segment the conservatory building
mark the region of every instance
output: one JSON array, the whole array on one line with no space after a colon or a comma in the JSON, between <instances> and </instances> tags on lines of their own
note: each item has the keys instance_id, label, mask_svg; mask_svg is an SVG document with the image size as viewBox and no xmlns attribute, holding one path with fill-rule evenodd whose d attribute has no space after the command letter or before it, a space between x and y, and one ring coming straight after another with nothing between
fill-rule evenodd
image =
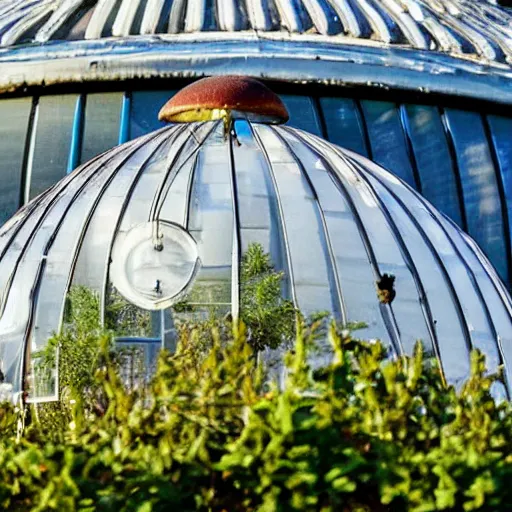
<instances>
[{"instance_id":1,"label":"conservatory building","mask_svg":"<svg viewBox=\"0 0 512 512\"><path fill-rule=\"evenodd\" d=\"M494 387L496 396L512 397L512 257L510 217L512 210L512 12L494 0L36 0L4 0L0 12L0 371L17 398L31 385L30 400L55 400L58 396L58 367L50 381L38 382L37 355L64 323L67 296L80 286L96 293L103 321L113 301L128 303L147 326L139 333L129 322L118 343L144 344L148 352L172 345L175 321L184 313L173 307L185 300L201 313L212 309L237 318L240 299L240 261L249 246L259 243L284 275L283 295L305 313L328 310L338 322L366 322L364 337L382 339L392 354L410 353L418 338L437 359L448 382L459 384L468 376L470 349L481 349L492 371L504 366L503 380ZM330 356L323 354L314 363L323 365Z\"/></svg>"}]
</instances>

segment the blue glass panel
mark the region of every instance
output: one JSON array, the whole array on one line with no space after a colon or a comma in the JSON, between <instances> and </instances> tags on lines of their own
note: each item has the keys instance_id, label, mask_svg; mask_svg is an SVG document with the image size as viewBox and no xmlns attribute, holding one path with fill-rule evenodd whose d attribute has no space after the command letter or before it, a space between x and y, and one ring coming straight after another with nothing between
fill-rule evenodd
<instances>
[{"instance_id":1,"label":"blue glass panel","mask_svg":"<svg viewBox=\"0 0 512 512\"><path fill-rule=\"evenodd\" d=\"M328 139L333 143L356 152L364 156L368 156L364 135L364 130L355 101L351 99L341 98L321 98L319 101L322 110L326 125Z\"/></svg>"},{"instance_id":2,"label":"blue glass panel","mask_svg":"<svg viewBox=\"0 0 512 512\"><path fill-rule=\"evenodd\" d=\"M507 280L508 274L501 203L496 174L482 120L479 114L450 109L446 109L445 114L447 127L452 137L457 156L469 234L476 240L493 263L502 279Z\"/></svg>"},{"instance_id":3,"label":"blue glass panel","mask_svg":"<svg viewBox=\"0 0 512 512\"><path fill-rule=\"evenodd\" d=\"M18 209L21 195L22 177L22 169L26 135L32 103L32 98L2 100L0 104L0 117L2 121L0 125L0 176L0 226Z\"/></svg>"},{"instance_id":4,"label":"blue glass panel","mask_svg":"<svg viewBox=\"0 0 512 512\"><path fill-rule=\"evenodd\" d=\"M512 119L499 116L488 116L487 118L490 130L490 134L499 167L501 180L508 219L508 227L509 231L508 244L512 236L512 228L511 224L512 214L512 140L511 136L512 132ZM510 244L508 248L510 254L511 249Z\"/></svg>"},{"instance_id":5,"label":"blue glass panel","mask_svg":"<svg viewBox=\"0 0 512 512\"><path fill-rule=\"evenodd\" d=\"M158 114L163 105L177 92L174 90L162 90L160 91L137 91L132 93L131 106L130 133L130 138L133 139L165 126L166 123L163 123L158 120Z\"/></svg>"},{"instance_id":6,"label":"blue glass panel","mask_svg":"<svg viewBox=\"0 0 512 512\"><path fill-rule=\"evenodd\" d=\"M418 105L407 105L403 107L404 117L404 124L409 135L421 184L422 195L427 199L439 210L447 215L460 226L462 225L461 207L456 182L457 178L455 166L452 160L439 110L435 107Z\"/></svg>"},{"instance_id":7,"label":"blue glass panel","mask_svg":"<svg viewBox=\"0 0 512 512\"><path fill-rule=\"evenodd\" d=\"M318 113L311 98L304 96L280 95L280 97L289 111L290 119L287 125L304 130L315 135L322 136L322 132Z\"/></svg>"},{"instance_id":8,"label":"blue glass panel","mask_svg":"<svg viewBox=\"0 0 512 512\"><path fill-rule=\"evenodd\" d=\"M43 96L39 100L34 149L30 183L30 198L35 197L54 184L60 179L65 176L69 157L72 135L77 95L62 95L60 96Z\"/></svg>"},{"instance_id":9,"label":"blue glass panel","mask_svg":"<svg viewBox=\"0 0 512 512\"><path fill-rule=\"evenodd\" d=\"M122 93L96 93L87 95L86 103L84 132L82 148L81 162L85 162L108 149L112 148L118 144L120 118L122 100L123 96Z\"/></svg>"},{"instance_id":10,"label":"blue glass panel","mask_svg":"<svg viewBox=\"0 0 512 512\"><path fill-rule=\"evenodd\" d=\"M416 189L416 184L410 159L408 153L399 111L395 104L387 102L382 102L363 100L361 104L367 127L371 147L372 159L376 162L389 170Z\"/></svg>"}]
</instances>

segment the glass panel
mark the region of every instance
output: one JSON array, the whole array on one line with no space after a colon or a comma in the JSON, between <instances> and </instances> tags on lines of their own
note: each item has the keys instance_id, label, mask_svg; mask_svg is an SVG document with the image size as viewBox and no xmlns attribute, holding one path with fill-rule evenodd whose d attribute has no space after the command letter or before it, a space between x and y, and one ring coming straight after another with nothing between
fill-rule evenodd
<instances>
[{"instance_id":1,"label":"glass panel","mask_svg":"<svg viewBox=\"0 0 512 512\"><path fill-rule=\"evenodd\" d=\"M512 236L512 140L511 136L512 130L512 119L499 116L488 116L487 118L489 125L491 138L499 167L502 188L504 193L504 199L506 203L506 209L508 217L509 241ZM512 249L510 246L507 248L510 254ZM509 275L509 280L508 284L510 288L510 279L512 276Z\"/></svg>"},{"instance_id":2,"label":"glass panel","mask_svg":"<svg viewBox=\"0 0 512 512\"><path fill-rule=\"evenodd\" d=\"M304 313L308 314L320 311L339 312L339 306L335 284L332 278L330 260L319 208L314 194L292 154L271 128L256 124L255 129L268 153L277 188L277 193L280 201L285 228L286 244L289 255L297 305Z\"/></svg>"},{"instance_id":3,"label":"glass panel","mask_svg":"<svg viewBox=\"0 0 512 512\"><path fill-rule=\"evenodd\" d=\"M202 266L199 271L195 285L187 298L188 303L206 305L220 305L227 306L231 304L231 284L234 216L231 188L231 169L229 147L223 133L223 128L220 124L217 130L208 137L198 154L189 207L190 211L188 230L197 243Z\"/></svg>"},{"instance_id":4,"label":"glass panel","mask_svg":"<svg viewBox=\"0 0 512 512\"><path fill-rule=\"evenodd\" d=\"M175 90L162 90L158 91L136 91L132 93L130 125L130 135L132 139L148 133L167 125L158 120L158 114L160 110L164 105L176 92Z\"/></svg>"},{"instance_id":5,"label":"glass panel","mask_svg":"<svg viewBox=\"0 0 512 512\"><path fill-rule=\"evenodd\" d=\"M426 203L422 201L424 208L418 205L419 198L403 187L392 176L373 165L366 164L373 174L384 184L398 195L430 239L445 267L448 275L453 285L455 294L460 302L468 327L472 345L481 350L487 357L489 368L496 368L499 359L495 340L481 300L475 290L471 274L472 270L479 271L473 265L479 265L474 261L468 260L469 266L461 265L461 245L455 241L461 236L453 225ZM464 344L456 338L445 338L440 336L441 354L446 354L446 370L452 365L457 368L461 354L466 353L467 349L463 351ZM489 304L490 309L503 306L497 301ZM479 282L481 287L487 287L488 277ZM460 343L456 350L452 345L456 343ZM466 248L466 257L471 257Z\"/></svg>"},{"instance_id":6,"label":"glass panel","mask_svg":"<svg viewBox=\"0 0 512 512\"><path fill-rule=\"evenodd\" d=\"M46 350L43 354L38 355L34 353L29 358L30 369L27 373L28 389L29 393L27 402L50 401L58 400L58 362L59 352L57 347L50 350Z\"/></svg>"},{"instance_id":7,"label":"glass panel","mask_svg":"<svg viewBox=\"0 0 512 512\"><path fill-rule=\"evenodd\" d=\"M75 108L78 95L63 95L61 96L44 96L39 99L38 112L33 160L30 185L30 198L35 197L54 184L66 174L71 142Z\"/></svg>"},{"instance_id":8,"label":"glass panel","mask_svg":"<svg viewBox=\"0 0 512 512\"><path fill-rule=\"evenodd\" d=\"M65 179L60 182L52 193L46 195L38 206L20 227L16 235L16 243L7 245L7 249L0 259L0 291L6 294L6 287L11 273L17 261L25 250L27 245L31 242L31 238L38 223L43 222L45 217L51 209L57 198L67 200L71 199L71 193L68 192L71 180ZM96 170L99 165L107 159L103 156L99 161L91 165L84 166L82 170L82 176L86 177Z\"/></svg>"},{"instance_id":9,"label":"glass panel","mask_svg":"<svg viewBox=\"0 0 512 512\"><path fill-rule=\"evenodd\" d=\"M334 257L334 261L343 297L346 317L348 322L364 322L368 326L359 334L366 339L380 339L389 347L390 339L380 311L379 303L376 299L375 284L375 276L365 247L351 209L347 201L321 160L304 144L287 134L286 138L305 167L312 182L318 197L319 204L323 212Z\"/></svg>"},{"instance_id":10,"label":"glass panel","mask_svg":"<svg viewBox=\"0 0 512 512\"><path fill-rule=\"evenodd\" d=\"M501 203L497 182L496 171L494 167L481 117L476 113L447 109L445 113L448 127L453 139L458 161L467 221L468 232L476 240L493 263L502 279L508 280L508 273Z\"/></svg>"},{"instance_id":11,"label":"glass panel","mask_svg":"<svg viewBox=\"0 0 512 512\"><path fill-rule=\"evenodd\" d=\"M1 179L0 196L0 226L9 219L18 208L21 195L22 178L21 176L23 161L26 136L32 103L32 98L2 100L0 104L0 116L2 120L0 128L0 153L2 157L0 161L0 175Z\"/></svg>"},{"instance_id":12,"label":"glass panel","mask_svg":"<svg viewBox=\"0 0 512 512\"><path fill-rule=\"evenodd\" d=\"M414 188L416 187L413 171L407 150L406 143L400 118L399 110L394 103L372 101L364 100L361 104L366 123L371 146L372 159L402 179Z\"/></svg>"},{"instance_id":13,"label":"glass panel","mask_svg":"<svg viewBox=\"0 0 512 512\"><path fill-rule=\"evenodd\" d=\"M281 229L280 216L275 192L264 156L245 121L238 121L236 125L237 138L240 144L233 147L238 197L241 245L242 255L252 242L261 244L265 252L269 253L273 264L276 270L283 271L288 274ZM289 276L286 274L285 278L287 282ZM287 293L286 297L291 298ZM287 283L286 288L290 287Z\"/></svg>"},{"instance_id":14,"label":"glass panel","mask_svg":"<svg viewBox=\"0 0 512 512\"><path fill-rule=\"evenodd\" d=\"M363 131L364 130L356 104L355 100L344 98L321 98L319 99L326 125L328 138L331 142L344 148L349 149L365 156L368 154Z\"/></svg>"},{"instance_id":15,"label":"glass panel","mask_svg":"<svg viewBox=\"0 0 512 512\"><path fill-rule=\"evenodd\" d=\"M405 120L415 158L421 185L422 195L428 199L434 206L454 220L458 225L462 225L461 216L461 207L456 183L457 175L450 153L441 117L437 107L414 105L407 105L403 107L405 111Z\"/></svg>"},{"instance_id":16,"label":"glass panel","mask_svg":"<svg viewBox=\"0 0 512 512\"><path fill-rule=\"evenodd\" d=\"M188 212L188 204L190 195L194 170L196 163L196 157L183 161L183 164L173 181L170 187L163 203L160 215L160 219L171 221L183 226L186 224Z\"/></svg>"},{"instance_id":17,"label":"glass panel","mask_svg":"<svg viewBox=\"0 0 512 512\"><path fill-rule=\"evenodd\" d=\"M307 131L316 135L321 136L322 132L317 110L311 98L303 96L280 95L281 100L283 101L289 112L290 118L288 125L297 128Z\"/></svg>"},{"instance_id":18,"label":"glass panel","mask_svg":"<svg viewBox=\"0 0 512 512\"><path fill-rule=\"evenodd\" d=\"M407 353L411 353L417 339L423 340L427 347L430 347L431 340L419 299L416 284L412 274L404 258L390 226L376 198L357 172L334 152L327 149L324 143L310 137L306 137L314 147L320 147L345 187L350 196L366 230L381 274L387 273L396 276L395 286L397 293L391 306L399 328L402 345ZM363 159L363 166L369 160ZM378 300L376 292L374 292L376 301Z\"/></svg>"},{"instance_id":19,"label":"glass panel","mask_svg":"<svg viewBox=\"0 0 512 512\"><path fill-rule=\"evenodd\" d=\"M38 231L34 239L33 254L47 254L44 267L37 278L38 286L37 303L35 311L34 327L30 341L32 361L36 360L34 356L46 347L47 340L59 328L64 312L64 299L68 285L74 257L78 248L83 229L87 224L90 209L94 207L94 203L101 188L116 171L116 167L125 157L125 153L120 153L109 163L108 172L102 172L84 181L77 179L73 181L84 183L87 191L82 190L79 196L72 199L68 211L62 211L57 208L52 214L59 212L63 223L57 223L46 231L43 229ZM31 399L40 400L52 395L36 395L42 388L34 375L34 388L30 394ZM19 272L30 272L30 260L26 261L23 257L20 267ZM39 233L46 233L46 237L41 237ZM52 393L57 396L57 387ZM50 234L54 239L47 239ZM35 246L41 247L38 251Z\"/></svg>"},{"instance_id":20,"label":"glass panel","mask_svg":"<svg viewBox=\"0 0 512 512\"><path fill-rule=\"evenodd\" d=\"M123 93L95 93L87 95L85 114L85 121L82 148L81 161L84 162L108 149L112 148L118 144L119 129L120 117Z\"/></svg>"}]
</instances>

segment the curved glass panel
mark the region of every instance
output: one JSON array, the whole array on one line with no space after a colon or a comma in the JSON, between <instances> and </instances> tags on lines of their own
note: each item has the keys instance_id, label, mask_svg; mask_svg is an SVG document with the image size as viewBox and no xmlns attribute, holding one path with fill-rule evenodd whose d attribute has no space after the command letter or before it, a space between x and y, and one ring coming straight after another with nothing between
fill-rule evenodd
<instances>
[{"instance_id":1,"label":"curved glass panel","mask_svg":"<svg viewBox=\"0 0 512 512\"><path fill-rule=\"evenodd\" d=\"M329 268L330 264L324 232L315 196L307 180L293 155L270 127L256 124L255 130L267 152L277 188L286 230L286 249L289 253L294 285L294 293L298 307L307 314L322 311L335 312L340 310L329 276ZM313 260L316 265L310 265Z\"/></svg>"},{"instance_id":2,"label":"curved glass panel","mask_svg":"<svg viewBox=\"0 0 512 512\"><path fill-rule=\"evenodd\" d=\"M448 381L457 385L462 385L470 371L465 333L463 326L464 320L454 303L457 299L451 294L448 284L438 261L433 253L434 247L427 243L428 237L423 231L419 222L415 222L415 213L407 209L404 203L392 196L390 192L376 179L369 177L370 181L378 194L385 202L394 221L401 234L414 263L425 292L425 301L431 315L436 338L432 347L439 357L441 366ZM450 340L450 343L437 343L438 339L445 340Z\"/></svg>"},{"instance_id":3,"label":"curved glass panel","mask_svg":"<svg viewBox=\"0 0 512 512\"><path fill-rule=\"evenodd\" d=\"M143 171L147 166L151 166L153 171L152 175L156 176L170 164L170 144L174 139L167 140L168 132L154 139L149 141L138 151L133 154L113 180L99 200L94 214L88 225L74 271L73 278L73 286L81 285L101 294L105 288L106 272L105 266L110 256L110 249L122 216L126 214L127 202L131 201L129 211L132 216L138 204L135 200L135 195L140 181L144 175ZM146 222L149 216L148 211L138 219L134 220L134 224Z\"/></svg>"},{"instance_id":4,"label":"curved glass panel","mask_svg":"<svg viewBox=\"0 0 512 512\"><path fill-rule=\"evenodd\" d=\"M63 319L66 296L74 273L76 262L82 252L84 240L91 241L85 237L92 217L103 221L100 233L109 234L108 226L116 222L116 203L113 196L114 189L118 200L124 198L133 176L133 168L137 166L137 161L142 162L153 149L152 141L139 141L113 159L100 175L84 182L80 195L73 201L54 239L46 257L46 264L41 280L35 318L35 326L32 341L32 350L40 350ZM106 259L99 259L90 270L92 274L100 272L104 276ZM105 204L108 197L110 217L101 216L99 207ZM98 245L94 243L89 250L101 255ZM92 291L96 288L88 287Z\"/></svg>"},{"instance_id":5,"label":"curved glass panel","mask_svg":"<svg viewBox=\"0 0 512 512\"><path fill-rule=\"evenodd\" d=\"M291 299L290 290L289 275L287 269L287 261L282 231L282 220L279 210L277 194L270 173L269 164L255 139L247 122L238 120L235 125L238 143L233 145L233 156L238 196L238 209L240 226L241 250L243 254L252 243L259 243L270 256L276 270L285 272L285 296Z\"/></svg>"},{"instance_id":6,"label":"curved glass panel","mask_svg":"<svg viewBox=\"0 0 512 512\"><path fill-rule=\"evenodd\" d=\"M232 259L234 214L231 181L231 168L229 147L225 139L222 125L218 125L217 129L207 138L198 153L189 204L188 230L197 243L202 266L197 276L196 282L186 300L197 311L206 314L213 309L219 313L231 311Z\"/></svg>"}]
</instances>

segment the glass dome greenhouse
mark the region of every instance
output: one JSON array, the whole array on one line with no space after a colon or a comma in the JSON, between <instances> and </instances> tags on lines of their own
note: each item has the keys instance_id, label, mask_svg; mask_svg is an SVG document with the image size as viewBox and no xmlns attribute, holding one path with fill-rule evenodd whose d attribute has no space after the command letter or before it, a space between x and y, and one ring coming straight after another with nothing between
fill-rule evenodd
<instances>
[{"instance_id":1,"label":"glass dome greenhouse","mask_svg":"<svg viewBox=\"0 0 512 512\"><path fill-rule=\"evenodd\" d=\"M290 124L361 154L400 177L477 241L510 291L512 284L512 178L510 173L512 158L512 49L510 0L59 0L3 0L0 11L0 224L8 220L18 209L80 165L108 149L162 127L155 114L167 98L188 83L203 76L244 75L264 79L280 94L290 113Z\"/></svg>"},{"instance_id":2,"label":"glass dome greenhouse","mask_svg":"<svg viewBox=\"0 0 512 512\"><path fill-rule=\"evenodd\" d=\"M121 301L148 318L145 332L125 332L119 342L142 341L157 348L172 345L175 319L188 314L172 306L187 300L197 315L212 310L237 317L240 300L240 261L250 244L260 244L284 276L283 294L305 313L328 310L341 322L365 322L364 338L380 338L394 354L411 353L416 340L421 338L429 354L438 359L448 382L459 384L469 373L469 351L476 347L485 354L491 371L506 362L503 381L496 392L507 397L512 385L512 303L504 285L476 242L406 183L367 158L298 129L272 124L276 119L249 114L242 107L216 119L170 125L97 155L27 204L0 229L0 368L16 394L24 390L26 378L37 379L36 354L62 325L69 291L81 286L97 294L103 319L112 301ZM57 378L48 384L33 382L31 400L56 399ZM323 354L314 363L322 365L329 356ZM381 293L387 281L389 295Z\"/></svg>"}]
</instances>

